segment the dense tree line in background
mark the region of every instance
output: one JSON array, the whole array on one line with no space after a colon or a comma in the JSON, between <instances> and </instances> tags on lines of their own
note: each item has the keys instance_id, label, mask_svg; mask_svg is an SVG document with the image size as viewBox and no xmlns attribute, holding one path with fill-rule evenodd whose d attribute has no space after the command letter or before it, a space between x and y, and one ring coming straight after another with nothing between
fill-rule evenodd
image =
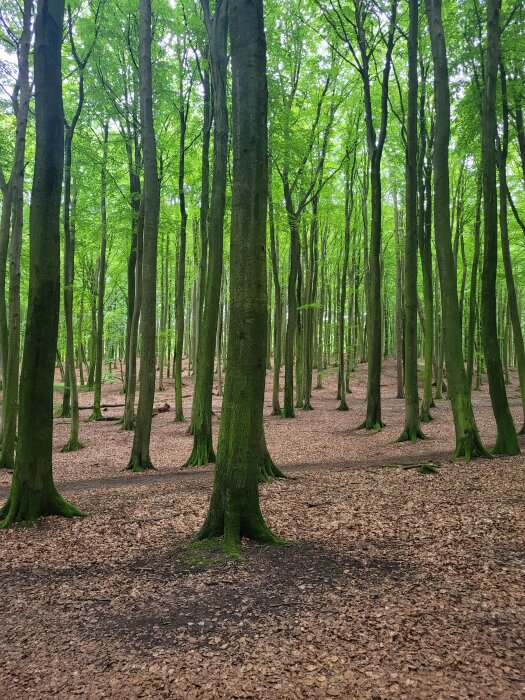
<instances>
[{"instance_id":1,"label":"dense tree line in background","mask_svg":"<svg viewBox=\"0 0 525 700\"><path fill-rule=\"evenodd\" d=\"M102 420L103 383L121 378L125 392L122 429L135 431L128 469L152 469L149 448L154 392L173 379L176 422L186 420L194 441L192 453L175 457L194 467L218 460L210 513L200 536L223 535L235 549L242 534L272 540L258 509L257 482L283 476L266 449L261 413L264 367L273 371L273 413L293 420L296 410L315 410L315 393L327 372L338 371L338 409L347 410L356 364L367 362L368 386L362 429L381 430L381 375L384 358L397 357L398 397L405 401L405 428L399 440L422 440L436 399L450 399L454 420L457 456L487 455L476 425L470 394L487 378L498 432L494 453L515 454L520 450L505 390L510 366L517 366L525 408L525 354L522 329L525 154L524 118L525 11L520 0L308 0L199 0L74 0L5 0L0 11L0 345L3 395L1 467L15 470L10 498L2 513L4 524L53 512L76 513L56 492L52 483L51 455L53 371L58 368L65 391L60 415L71 417L71 435L63 450L82 449L77 391L94 390L91 420ZM213 385L225 392L218 451L215 455L211 421ZM182 411L183 373L195 375L192 417Z\"/></svg>"}]
</instances>

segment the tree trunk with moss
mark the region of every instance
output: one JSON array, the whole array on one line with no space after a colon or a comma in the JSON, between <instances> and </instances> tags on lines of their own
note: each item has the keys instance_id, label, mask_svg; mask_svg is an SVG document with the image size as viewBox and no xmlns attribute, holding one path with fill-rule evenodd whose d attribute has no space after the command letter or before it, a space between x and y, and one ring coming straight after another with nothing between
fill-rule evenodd
<instances>
[{"instance_id":1,"label":"tree trunk with moss","mask_svg":"<svg viewBox=\"0 0 525 700\"><path fill-rule=\"evenodd\" d=\"M127 469L138 472L154 468L150 458L150 442L152 415L155 388L156 360L156 297L157 245L160 202L160 184L158 175L156 145L153 116L151 46L151 0L140 0L139 15L139 63L144 171L144 214L142 272L141 326L142 336L140 370L140 386L134 437L130 460Z\"/></svg>"},{"instance_id":2,"label":"tree trunk with moss","mask_svg":"<svg viewBox=\"0 0 525 700\"><path fill-rule=\"evenodd\" d=\"M260 509L258 487L263 425L263 412L266 358L267 309L266 274L266 227L268 187L266 49L263 21L263 0L231 0L229 18L231 45L233 108L233 176L232 201L230 308L226 380L213 491L207 517L197 537L201 539L223 537L225 551L238 556L242 536L269 543L280 542L266 525Z\"/></svg>"},{"instance_id":3,"label":"tree trunk with moss","mask_svg":"<svg viewBox=\"0 0 525 700\"><path fill-rule=\"evenodd\" d=\"M209 39L213 90L214 136L214 159L208 240L209 254L204 302L197 353L197 367L192 415L193 437L193 450L185 465L190 466L201 466L215 461L212 431L212 395L214 362L220 301L223 251L223 236L227 173L228 145L227 74L227 26L228 0L217 0L213 17L211 16L207 0L201 0Z\"/></svg>"},{"instance_id":4,"label":"tree trunk with moss","mask_svg":"<svg viewBox=\"0 0 525 700\"><path fill-rule=\"evenodd\" d=\"M497 454L515 455L520 452L516 432L507 397L497 330L496 287L498 237L498 217L495 146L497 131L496 103L497 93L500 35L499 20L499 0L487 0L487 42L481 128L482 146L483 208L484 248L482 276L482 312L481 316L483 345L492 406L497 428L497 437L493 452Z\"/></svg>"},{"instance_id":5,"label":"tree trunk with moss","mask_svg":"<svg viewBox=\"0 0 525 700\"><path fill-rule=\"evenodd\" d=\"M35 162L30 212L30 244L28 308L20 387L18 444L13 477L8 501L0 511L0 528L18 521L34 521L45 515L75 516L83 514L62 498L55 487L52 470L53 404L53 390L60 301L60 210L64 149L64 118L62 98L61 51L64 11L64 0L39 0L35 28L34 76L35 88L36 138Z\"/></svg>"},{"instance_id":6,"label":"tree trunk with moss","mask_svg":"<svg viewBox=\"0 0 525 700\"><path fill-rule=\"evenodd\" d=\"M29 57L31 42L31 32L32 0L24 0L23 11L23 27L18 50L18 60L19 68L18 81L19 93L16 120L16 137L13 167L10 179L11 201L6 203L7 207L11 206L11 244L9 254L9 324L7 355L4 359L3 376L3 402L2 445L0 460L0 468L13 469L15 456L19 381L20 335L20 262L23 231L24 179L27 123L31 93L29 77Z\"/></svg>"},{"instance_id":7,"label":"tree trunk with moss","mask_svg":"<svg viewBox=\"0 0 525 700\"><path fill-rule=\"evenodd\" d=\"M417 64L418 46L418 0L409 0L408 72L408 99L406 161L405 167L406 181L406 224L405 247L405 356L404 370L405 422L403 431L398 440L415 442L425 437L420 428L418 385L417 311L418 303L417 290L418 215L417 206L417 145L418 127L417 120L418 82Z\"/></svg>"},{"instance_id":8,"label":"tree trunk with moss","mask_svg":"<svg viewBox=\"0 0 525 700\"><path fill-rule=\"evenodd\" d=\"M513 332L515 356L518 370L520 390L524 419L520 434L525 434L525 350L521 322L521 316L513 270L509 239L508 223L507 190L507 166L508 148L509 114L506 71L503 63L500 63L500 75L503 115L503 127L501 139L498 144L499 194L499 208L502 256L508 293L508 303Z\"/></svg>"},{"instance_id":9,"label":"tree trunk with moss","mask_svg":"<svg viewBox=\"0 0 525 700\"><path fill-rule=\"evenodd\" d=\"M457 272L454 262L450 217L450 188L448 158L450 135L450 98L448 64L441 10L441 0L425 0L434 68L435 122L435 134L433 156L434 180L434 225L441 293L442 324L448 384L448 395L451 401L454 420L456 441L455 457L464 456L468 459L479 455L486 456L487 452L482 445L475 420L464 366L459 307L457 291ZM442 381L438 367L438 382Z\"/></svg>"},{"instance_id":10,"label":"tree trunk with moss","mask_svg":"<svg viewBox=\"0 0 525 700\"><path fill-rule=\"evenodd\" d=\"M432 247L431 239L432 227L432 168L430 155L432 146L433 134L433 127L431 126L430 139L427 133L425 112L426 94L426 71L421 64L421 79L422 85L420 101L420 147L417 167L418 175L418 239L421 264L424 305L424 365L423 396L420 412L420 419L422 423L428 423L433 419L429 410L435 406L433 397L432 384L434 336L434 305L433 282Z\"/></svg>"},{"instance_id":11,"label":"tree trunk with moss","mask_svg":"<svg viewBox=\"0 0 525 700\"><path fill-rule=\"evenodd\" d=\"M89 420L99 421L103 419L101 408L102 375L104 348L104 304L106 275L107 219L106 195L107 191L107 162L109 126L107 120L103 127L103 147L101 177L101 192L100 209L101 219L100 224L101 228L100 251L98 270L99 277L97 288L97 325L96 348L96 356L93 411Z\"/></svg>"}]
</instances>

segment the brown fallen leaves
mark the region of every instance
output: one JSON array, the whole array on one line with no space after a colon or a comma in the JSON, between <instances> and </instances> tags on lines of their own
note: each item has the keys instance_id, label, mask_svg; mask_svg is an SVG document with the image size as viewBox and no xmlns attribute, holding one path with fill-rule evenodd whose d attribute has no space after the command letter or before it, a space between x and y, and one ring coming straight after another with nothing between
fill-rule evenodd
<instances>
[{"instance_id":1,"label":"brown fallen leaves","mask_svg":"<svg viewBox=\"0 0 525 700\"><path fill-rule=\"evenodd\" d=\"M211 485L211 468L181 474L178 468L192 442L168 412L155 418L153 448L159 472L151 477L121 474L131 439L113 423L81 424L87 449L70 456L56 454L58 480L70 499L91 514L85 521L50 518L33 528L16 528L0 533L0 630L1 636L0 697L10 700L37 698L287 698L519 698L525 693L525 625L524 458L484 460L468 464L445 461L452 444L448 404L440 401L426 443L400 446L393 442L402 424L402 402L389 398L394 389L391 372L385 374L385 431L375 435L353 432L363 411L363 369L358 372L348 414L337 413L333 377L326 380L327 389L314 393L315 412L301 413L295 421L267 418L266 431L273 456L299 478L261 487L263 510L273 530L296 543L290 547L272 548L246 543L247 563L225 562L213 556L189 556L185 546L204 518ZM493 429L487 394L475 395L482 434L490 439ZM431 458L442 463L437 474L425 475L401 465ZM57 450L68 428L57 420Z\"/></svg>"}]
</instances>

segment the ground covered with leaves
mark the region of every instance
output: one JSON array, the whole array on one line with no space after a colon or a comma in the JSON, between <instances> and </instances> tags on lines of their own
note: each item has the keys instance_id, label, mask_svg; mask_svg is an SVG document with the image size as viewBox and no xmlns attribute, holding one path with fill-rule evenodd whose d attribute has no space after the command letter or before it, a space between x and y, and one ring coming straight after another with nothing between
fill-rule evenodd
<instances>
[{"instance_id":1,"label":"ground covered with leaves","mask_svg":"<svg viewBox=\"0 0 525 700\"><path fill-rule=\"evenodd\" d=\"M91 515L82 521L49 518L33 527L18 527L0 533L0 630L3 652L0 667L0 697L10 700L37 698L290 698L519 698L525 694L525 457L478 460L470 464L450 461L454 437L448 402L440 401L426 441L412 445L394 443L403 426L403 402L394 398L393 367L387 367L383 387L386 428L379 435L354 430L364 414L365 367L353 376L349 413L336 412L335 376L325 376L325 389L314 392L314 410L291 420L267 417L265 425L271 453L293 478L261 487L262 510L273 530L294 544L282 548L245 543L245 562L226 561L217 547L189 547L189 541L204 519L211 487L212 469L180 470L192 444L184 424L173 424L173 411L154 417L152 454L159 471L138 476L121 472L129 456L131 435L120 432L116 421L80 425L85 450L67 456L58 452L67 437L67 421L56 419L56 475L62 494ZM489 446L495 437L487 388L474 395L481 433ZM122 403L117 384L103 387L105 403ZM508 389L517 422L521 419L515 381ZM1 474L0 497L5 498L10 476ZM171 399L166 391L155 398L158 406ZM419 464L433 463L430 474L420 473ZM192 381L188 379L186 405L188 416ZM216 424L220 417L220 398L215 398ZM89 406L91 394L82 394L82 403ZM118 416L119 407L106 411Z\"/></svg>"}]
</instances>

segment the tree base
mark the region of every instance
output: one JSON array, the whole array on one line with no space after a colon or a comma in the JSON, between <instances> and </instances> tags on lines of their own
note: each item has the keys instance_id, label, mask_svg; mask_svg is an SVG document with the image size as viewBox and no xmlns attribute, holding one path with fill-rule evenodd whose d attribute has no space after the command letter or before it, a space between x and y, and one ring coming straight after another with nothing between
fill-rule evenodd
<instances>
[{"instance_id":1,"label":"tree base","mask_svg":"<svg viewBox=\"0 0 525 700\"><path fill-rule=\"evenodd\" d=\"M387 425L382 421L380 420L376 422L367 419L357 427L357 430L361 430L364 429L373 431L378 432L382 430Z\"/></svg>"},{"instance_id":2,"label":"tree base","mask_svg":"<svg viewBox=\"0 0 525 700\"><path fill-rule=\"evenodd\" d=\"M350 411L347 403L346 400L341 402L336 410L344 412Z\"/></svg>"},{"instance_id":3,"label":"tree base","mask_svg":"<svg viewBox=\"0 0 525 700\"><path fill-rule=\"evenodd\" d=\"M124 470L128 470L134 473L140 473L151 470L155 470L154 466L149 458L141 458L138 456L133 455L130 460L127 466Z\"/></svg>"},{"instance_id":4,"label":"tree base","mask_svg":"<svg viewBox=\"0 0 525 700\"><path fill-rule=\"evenodd\" d=\"M194 424L193 426L193 421L191 421L186 431L186 434L189 435L194 435L195 433Z\"/></svg>"},{"instance_id":5,"label":"tree base","mask_svg":"<svg viewBox=\"0 0 525 700\"><path fill-rule=\"evenodd\" d=\"M285 418L295 418L295 412L292 406L287 408L286 405L282 413L282 417Z\"/></svg>"},{"instance_id":6,"label":"tree base","mask_svg":"<svg viewBox=\"0 0 525 700\"><path fill-rule=\"evenodd\" d=\"M192 451L189 458L182 466L182 468L197 467L207 466L209 464L214 464L216 461L216 456L212 447L205 441L195 441Z\"/></svg>"},{"instance_id":7,"label":"tree base","mask_svg":"<svg viewBox=\"0 0 525 700\"><path fill-rule=\"evenodd\" d=\"M525 422L522 427L518 432L517 434L520 435L525 435Z\"/></svg>"},{"instance_id":8,"label":"tree base","mask_svg":"<svg viewBox=\"0 0 525 700\"><path fill-rule=\"evenodd\" d=\"M85 448L85 445L78 440L78 438L70 438L65 445L61 448L61 452L67 453L79 450Z\"/></svg>"},{"instance_id":9,"label":"tree base","mask_svg":"<svg viewBox=\"0 0 525 700\"><path fill-rule=\"evenodd\" d=\"M282 416L282 411L280 407L281 406L274 406L270 415L273 416L283 417Z\"/></svg>"},{"instance_id":10,"label":"tree base","mask_svg":"<svg viewBox=\"0 0 525 700\"><path fill-rule=\"evenodd\" d=\"M268 452L261 458L259 474L259 483L272 483L278 478L284 479L288 478L285 473L276 466Z\"/></svg>"},{"instance_id":11,"label":"tree base","mask_svg":"<svg viewBox=\"0 0 525 700\"><path fill-rule=\"evenodd\" d=\"M426 437L422 432L419 427L405 427L402 433L396 441L400 443L409 441L413 443L417 442L418 439L424 440Z\"/></svg>"},{"instance_id":12,"label":"tree base","mask_svg":"<svg viewBox=\"0 0 525 700\"><path fill-rule=\"evenodd\" d=\"M241 547L242 537L258 542L271 545L290 545L291 543L276 536L266 524L259 508L249 514L241 513L235 499L226 497L227 502L220 509L221 513L211 512L212 507L203 526L193 541L219 540L225 554L229 557L235 559L241 558Z\"/></svg>"},{"instance_id":13,"label":"tree base","mask_svg":"<svg viewBox=\"0 0 525 700\"><path fill-rule=\"evenodd\" d=\"M185 422L185 420L184 415L182 411L177 411L175 414L174 421L172 421L176 423L179 422Z\"/></svg>"},{"instance_id":14,"label":"tree base","mask_svg":"<svg viewBox=\"0 0 525 700\"><path fill-rule=\"evenodd\" d=\"M422 408L420 414L420 422L427 424L431 422L433 420L433 416L430 413L430 408L426 409Z\"/></svg>"},{"instance_id":15,"label":"tree base","mask_svg":"<svg viewBox=\"0 0 525 700\"><path fill-rule=\"evenodd\" d=\"M513 433L512 435L506 436L498 436L496 443L491 451L491 455L501 455L514 456L521 453L517 437L517 433Z\"/></svg>"},{"instance_id":16,"label":"tree base","mask_svg":"<svg viewBox=\"0 0 525 700\"><path fill-rule=\"evenodd\" d=\"M102 421L104 420L104 416L103 416L101 411L99 407L98 409L94 409L88 420L91 421Z\"/></svg>"},{"instance_id":17,"label":"tree base","mask_svg":"<svg viewBox=\"0 0 525 700\"><path fill-rule=\"evenodd\" d=\"M464 456L467 462L477 457L491 458L490 453L485 449L477 432L472 430L465 430L464 436L457 441L456 448L453 457L456 459Z\"/></svg>"},{"instance_id":18,"label":"tree base","mask_svg":"<svg viewBox=\"0 0 525 700\"><path fill-rule=\"evenodd\" d=\"M54 515L66 517L86 517L86 513L76 508L62 497L52 484L48 494L44 494L30 490L18 489L12 485L12 492L6 503L0 511L0 530L17 523L33 523L46 516Z\"/></svg>"}]
</instances>

